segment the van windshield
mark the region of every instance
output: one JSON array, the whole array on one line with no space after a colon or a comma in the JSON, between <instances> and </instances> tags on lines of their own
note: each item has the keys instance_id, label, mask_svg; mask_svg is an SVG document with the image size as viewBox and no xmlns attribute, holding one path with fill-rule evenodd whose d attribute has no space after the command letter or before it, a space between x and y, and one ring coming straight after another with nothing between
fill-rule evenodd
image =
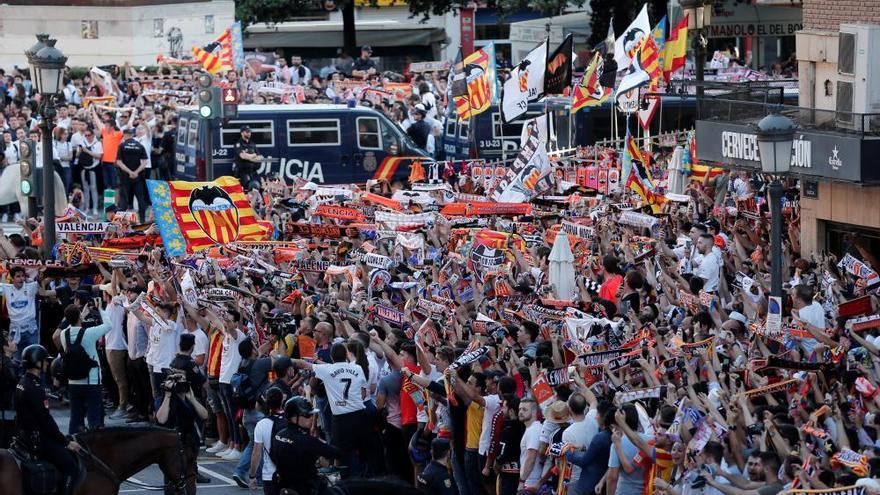
<instances>
[{"instance_id":1,"label":"van windshield","mask_svg":"<svg viewBox=\"0 0 880 495\"><path fill-rule=\"evenodd\" d=\"M414 141L395 124L390 121L386 116L380 114L379 117L382 123L383 145L384 150L390 152L391 144L397 144L399 154L402 153L407 149L416 151L428 157L428 153L417 146Z\"/></svg>"}]
</instances>

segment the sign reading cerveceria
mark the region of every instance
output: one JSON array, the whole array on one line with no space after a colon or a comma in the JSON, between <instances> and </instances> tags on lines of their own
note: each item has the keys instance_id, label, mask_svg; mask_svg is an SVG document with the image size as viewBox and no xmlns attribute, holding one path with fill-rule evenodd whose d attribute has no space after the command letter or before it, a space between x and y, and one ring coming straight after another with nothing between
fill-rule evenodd
<instances>
[{"instance_id":1,"label":"sign reading cerveceria","mask_svg":"<svg viewBox=\"0 0 880 495\"><path fill-rule=\"evenodd\" d=\"M857 136L838 133L825 133L805 130L794 134L792 154L791 173L807 176L823 177L828 179L860 182L880 179L880 174L862 166L862 158L876 152L880 141L864 139ZM757 136L753 127L745 125L699 120L696 125L697 137L697 157L699 161L713 162L724 165L756 169L761 169L761 159Z\"/></svg>"}]
</instances>

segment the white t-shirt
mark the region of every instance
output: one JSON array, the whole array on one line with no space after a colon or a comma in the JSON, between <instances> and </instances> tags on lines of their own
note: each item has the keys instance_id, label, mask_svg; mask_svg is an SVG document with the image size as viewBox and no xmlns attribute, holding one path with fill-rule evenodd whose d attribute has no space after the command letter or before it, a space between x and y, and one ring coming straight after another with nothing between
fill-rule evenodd
<instances>
[{"instance_id":1,"label":"white t-shirt","mask_svg":"<svg viewBox=\"0 0 880 495\"><path fill-rule=\"evenodd\" d=\"M201 356L206 355L208 350L209 342L208 338L205 332L200 328L196 328L193 332L189 332L195 336L195 342L193 351L192 356L194 358Z\"/></svg>"},{"instance_id":2,"label":"white t-shirt","mask_svg":"<svg viewBox=\"0 0 880 495\"><path fill-rule=\"evenodd\" d=\"M487 455L490 441L490 437L492 430L492 418L502 405L502 399L496 394L495 394L484 397L485 403L485 408L482 421L482 429L479 441L478 452L481 455Z\"/></svg>"},{"instance_id":3,"label":"white t-shirt","mask_svg":"<svg viewBox=\"0 0 880 495\"><path fill-rule=\"evenodd\" d=\"M181 332L181 328L179 324L170 320L165 328L155 323L149 328L149 345L146 356L146 363L152 367L154 372L158 372L165 368L169 368L172 361L177 354L179 346L179 337Z\"/></svg>"},{"instance_id":4,"label":"white t-shirt","mask_svg":"<svg viewBox=\"0 0 880 495\"><path fill-rule=\"evenodd\" d=\"M598 432L598 424L596 420L597 410L591 409L586 413L583 421L572 423L562 434L562 441L576 446L581 448L585 448L589 446L593 438ZM571 480L576 482L579 478L581 470L578 466L572 466Z\"/></svg>"},{"instance_id":5,"label":"white t-shirt","mask_svg":"<svg viewBox=\"0 0 880 495\"><path fill-rule=\"evenodd\" d=\"M19 290L12 284L0 284L5 298L9 317L11 323L21 325L36 321L35 304L35 297L38 290L38 282L25 282Z\"/></svg>"},{"instance_id":6,"label":"white t-shirt","mask_svg":"<svg viewBox=\"0 0 880 495\"><path fill-rule=\"evenodd\" d=\"M825 329L826 327L825 313L823 307L818 303L814 301L809 305L798 310L798 318L803 321L821 329Z\"/></svg>"},{"instance_id":7,"label":"white t-shirt","mask_svg":"<svg viewBox=\"0 0 880 495\"><path fill-rule=\"evenodd\" d=\"M262 444L265 454L262 458L262 467L261 476L263 481L271 481L276 470L276 467L269 455L272 439L272 431L274 422L271 418L267 417L260 420L255 427L253 441L256 444ZM257 446L255 445L254 452L257 453Z\"/></svg>"},{"instance_id":8,"label":"white t-shirt","mask_svg":"<svg viewBox=\"0 0 880 495\"><path fill-rule=\"evenodd\" d=\"M520 461L520 466L524 466L528 449L538 451L541 441L542 422L538 421L534 421L526 430L523 435L521 440L520 447L521 454ZM528 475L526 482L526 486L536 486L541 476L542 468L542 464L540 460L540 451L535 458L535 462L531 471Z\"/></svg>"},{"instance_id":9,"label":"white t-shirt","mask_svg":"<svg viewBox=\"0 0 880 495\"><path fill-rule=\"evenodd\" d=\"M241 357L238 351L238 344L248 337L239 329L234 337L227 333L223 336L222 346L220 372L218 379L219 383L227 384L231 383L232 376L237 372L241 361Z\"/></svg>"},{"instance_id":10,"label":"white t-shirt","mask_svg":"<svg viewBox=\"0 0 880 495\"><path fill-rule=\"evenodd\" d=\"M366 388L366 379L360 366L354 363L341 362L329 364L317 364L313 366L315 376L323 381L331 410L333 415L341 415L361 410L365 408L361 391Z\"/></svg>"},{"instance_id":11,"label":"white t-shirt","mask_svg":"<svg viewBox=\"0 0 880 495\"><path fill-rule=\"evenodd\" d=\"M107 350L120 351L126 351L127 349L123 325L125 318L125 311L123 304L127 301L125 296L115 296L107 309L108 318L111 325L111 330L105 337ZM136 319L133 315L132 319Z\"/></svg>"},{"instance_id":12,"label":"white t-shirt","mask_svg":"<svg viewBox=\"0 0 880 495\"><path fill-rule=\"evenodd\" d=\"M694 257L692 261L694 265L693 274L705 280L703 291L709 292L713 292L717 291L718 287L720 272L723 263L719 255L712 249L708 254L702 255L700 258Z\"/></svg>"}]
</instances>

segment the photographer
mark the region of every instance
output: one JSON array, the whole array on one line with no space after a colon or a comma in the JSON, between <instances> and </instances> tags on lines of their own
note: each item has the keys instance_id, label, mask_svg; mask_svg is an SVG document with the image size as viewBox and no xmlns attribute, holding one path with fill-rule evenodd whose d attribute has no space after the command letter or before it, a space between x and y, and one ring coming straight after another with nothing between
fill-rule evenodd
<instances>
[{"instance_id":1,"label":"photographer","mask_svg":"<svg viewBox=\"0 0 880 495\"><path fill-rule=\"evenodd\" d=\"M181 436L184 452L184 461L187 467L187 473L186 494L190 495L196 493L196 466L195 462L198 454L200 439L201 424L208 416L207 410L198 402L187 379L186 372L180 370L170 369L166 378L161 384L163 395L156 414L157 424L176 430Z\"/></svg>"},{"instance_id":2,"label":"photographer","mask_svg":"<svg viewBox=\"0 0 880 495\"><path fill-rule=\"evenodd\" d=\"M98 360L97 341L110 331L112 327L105 311L99 309L101 324L87 328L81 327L81 320L88 316L92 308L92 303L88 303L81 307L69 304L65 309L64 316L70 326L62 332L60 339L65 356L63 361L66 375L68 376L71 412L69 428L69 434L80 433L87 415L89 427L93 429L103 426L102 375ZM79 372L83 372L81 377Z\"/></svg>"}]
</instances>

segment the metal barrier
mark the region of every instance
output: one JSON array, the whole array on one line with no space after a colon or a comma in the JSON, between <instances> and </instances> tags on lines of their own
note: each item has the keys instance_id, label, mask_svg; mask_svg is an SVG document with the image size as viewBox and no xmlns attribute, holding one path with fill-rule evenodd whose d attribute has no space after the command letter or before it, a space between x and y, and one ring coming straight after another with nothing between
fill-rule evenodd
<instances>
[{"instance_id":1,"label":"metal barrier","mask_svg":"<svg viewBox=\"0 0 880 495\"><path fill-rule=\"evenodd\" d=\"M870 136L880 136L880 113L866 114L809 108L778 104L772 101L754 101L744 96L740 98L718 98L709 97L701 99L698 103L698 120L713 120L744 124L754 124L774 110L790 118L802 129Z\"/></svg>"}]
</instances>

